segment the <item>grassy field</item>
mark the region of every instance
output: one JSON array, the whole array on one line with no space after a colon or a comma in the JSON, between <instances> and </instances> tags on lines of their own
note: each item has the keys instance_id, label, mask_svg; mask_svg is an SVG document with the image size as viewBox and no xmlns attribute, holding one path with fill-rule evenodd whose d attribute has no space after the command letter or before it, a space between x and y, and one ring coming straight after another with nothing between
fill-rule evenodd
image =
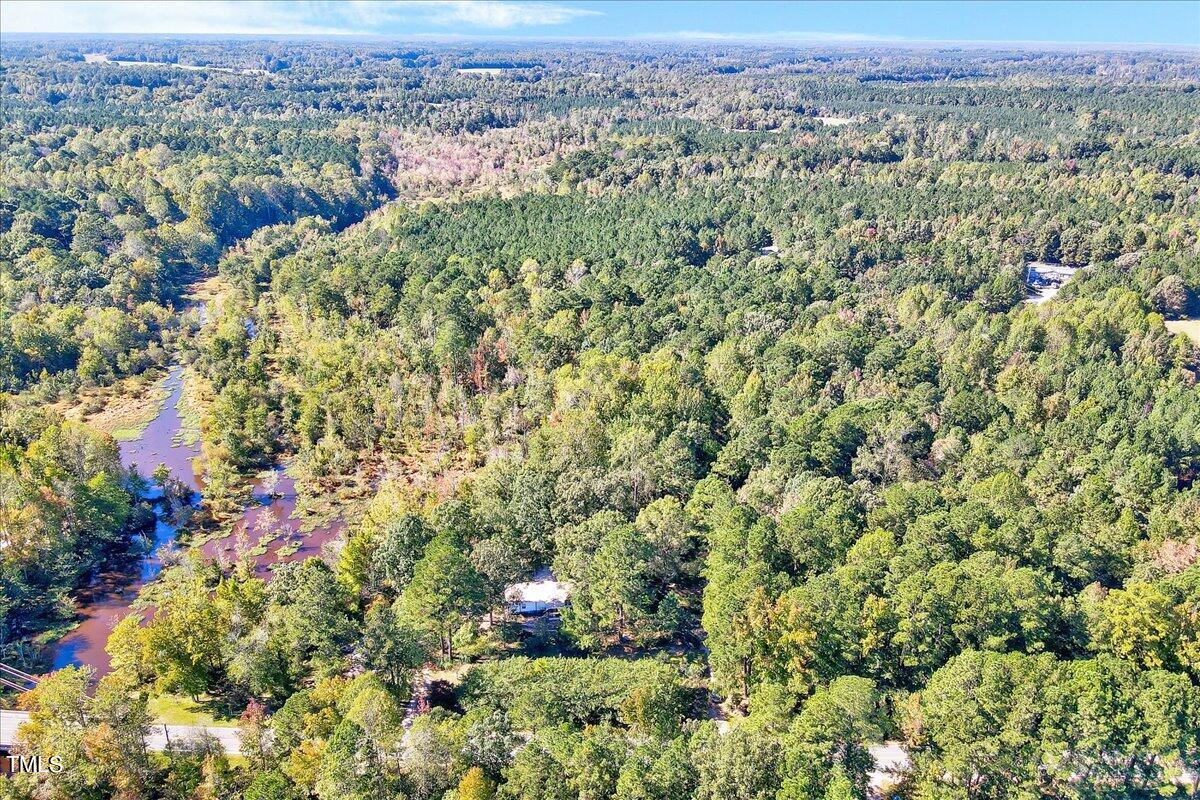
<instances>
[{"instance_id":1,"label":"grassy field","mask_svg":"<svg viewBox=\"0 0 1200 800\"><path fill-rule=\"evenodd\" d=\"M173 444L179 445L194 446L199 442L201 420L206 409L213 399L210 385L192 367L186 367L183 372L182 381L182 389L176 406L179 412L182 426L173 439Z\"/></svg>"},{"instance_id":2,"label":"grassy field","mask_svg":"<svg viewBox=\"0 0 1200 800\"><path fill-rule=\"evenodd\" d=\"M135 440L160 411L168 396L161 377L148 384L143 376L122 380L111 386L80 392L72 401L55 404L55 408L67 418L84 422L91 426L109 433L117 440Z\"/></svg>"},{"instance_id":3,"label":"grassy field","mask_svg":"<svg viewBox=\"0 0 1200 800\"><path fill-rule=\"evenodd\" d=\"M220 708L212 699L202 695L197 703L188 697L170 693L150 698L148 705L148 710L153 719L160 723L173 725L236 727L238 716L227 709Z\"/></svg>"},{"instance_id":4,"label":"grassy field","mask_svg":"<svg viewBox=\"0 0 1200 800\"><path fill-rule=\"evenodd\" d=\"M1166 328L1173 333L1182 333L1188 336L1196 344L1200 345L1200 319L1192 319L1188 320L1165 321Z\"/></svg>"}]
</instances>

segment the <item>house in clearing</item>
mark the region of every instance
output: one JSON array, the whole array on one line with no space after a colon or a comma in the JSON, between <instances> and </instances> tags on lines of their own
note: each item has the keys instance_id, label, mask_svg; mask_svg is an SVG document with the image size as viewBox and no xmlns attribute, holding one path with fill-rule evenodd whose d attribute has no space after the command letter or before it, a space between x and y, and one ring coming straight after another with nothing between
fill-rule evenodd
<instances>
[{"instance_id":1,"label":"house in clearing","mask_svg":"<svg viewBox=\"0 0 1200 800\"><path fill-rule=\"evenodd\" d=\"M530 581L512 584L506 588L504 595L507 610L511 615L528 617L539 616L562 609L569 601L570 585L556 580L550 569L545 567L538 570Z\"/></svg>"},{"instance_id":2,"label":"house in clearing","mask_svg":"<svg viewBox=\"0 0 1200 800\"><path fill-rule=\"evenodd\" d=\"M1044 262L1028 262L1026 269L1026 283L1030 290L1030 294L1026 301L1035 304L1045 302L1053 298L1062 286L1070 280L1072 276L1083 268L1064 264Z\"/></svg>"}]
</instances>

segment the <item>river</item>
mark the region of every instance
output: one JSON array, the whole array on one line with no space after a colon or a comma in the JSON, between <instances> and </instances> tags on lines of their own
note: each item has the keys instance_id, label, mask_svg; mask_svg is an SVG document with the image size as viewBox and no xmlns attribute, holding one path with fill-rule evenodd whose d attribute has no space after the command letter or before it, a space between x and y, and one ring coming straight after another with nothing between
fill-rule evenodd
<instances>
[{"instance_id":1,"label":"river","mask_svg":"<svg viewBox=\"0 0 1200 800\"><path fill-rule=\"evenodd\" d=\"M79 625L50 647L50 660L54 670L73 665L90 665L99 677L109 671L109 659L104 649L109 633L118 621L130 612L143 586L158 577L165 551L176 546L177 530L160 511L147 555L120 572L101 574L78 598ZM299 560L321 554L324 544L337 538L344 526L340 519L302 534L292 516L296 509L297 494L294 480L277 466L274 486L268 495L261 480L254 483L252 502L235 524L234 535L205 542L199 549L208 558L233 561L240 531L250 543L257 575L268 578L274 564ZM175 365L163 380L168 396L157 415L137 438L118 443L123 463L148 478L160 464L166 464L173 476L198 493L201 486L192 460L199 455L199 445L183 442L184 421L178 407L183 389L183 366ZM256 551L252 547L261 536L270 542ZM157 499L157 487L146 498Z\"/></svg>"}]
</instances>

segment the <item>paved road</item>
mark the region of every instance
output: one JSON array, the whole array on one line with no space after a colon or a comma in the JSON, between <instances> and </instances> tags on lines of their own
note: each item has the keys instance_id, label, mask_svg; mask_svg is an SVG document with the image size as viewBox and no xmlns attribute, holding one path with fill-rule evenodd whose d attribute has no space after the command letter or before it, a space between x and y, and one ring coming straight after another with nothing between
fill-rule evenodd
<instances>
[{"instance_id":1,"label":"paved road","mask_svg":"<svg viewBox=\"0 0 1200 800\"><path fill-rule=\"evenodd\" d=\"M25 712L0 710L0 747L9 747L15 744L16 731L17 727L27 721L29 715Z\"/></svg>"},{"instance_id":2,"label":"paved road","mask_svg":"<svg viewBox=\"0 0 1200 800\"><path fill-rule=\"evenodd\" d=\"M207 733L218 741L227 755L241 755L240 739L236 728L215 726L189 726L156 724L151 727L146 739L148 749L155 752L162 752L169 742L179 742L199 739ZM29 716L28 712L0 710L0 748L15 745L17 728L28 720Z\"/></svg>"}]
</instances>

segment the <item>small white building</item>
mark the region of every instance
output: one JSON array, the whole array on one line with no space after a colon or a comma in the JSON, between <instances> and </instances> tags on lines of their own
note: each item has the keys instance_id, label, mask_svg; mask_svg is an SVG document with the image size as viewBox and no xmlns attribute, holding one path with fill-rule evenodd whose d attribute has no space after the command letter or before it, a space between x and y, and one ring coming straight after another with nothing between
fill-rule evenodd
<instances>
[{"instance_id":1,"label":"small white building","mask_svg":"<svg viewBox=\"0 0 1200 800\"><path fill-rule=\"evenodd\" d=\"M567 604L571 585L556 580L550 569L545 567L536 571L531 581L513 584L506 588L504 597L508 613L520 616L537 616L561 609Z\"/></svg>"},{"instance_id":2,"label":"small white building","mask_svg":"<svg viewBox=\"0 0 1200 800\"><path fill-rule=\"evenodd\" d=\"M1026 302L1036 304L1045 302L1054 298L1062 286L1070 280L1072 276L1082 268L1063 264L1044 262L1031 262L1027 263L1026 282L1031 292Z\"/></svg>"},{"instance_id":3,"label":"small white building","mask_svg":"<svg viewBox=\"0 0 1200 800\"><path fill-rule=\"evenodd\" d=\"M1060 286L1069 280L1081 268L1064 264L1044 262L1030 262L1027 266L1027 280L1033 287L1054 286Z\"/></svg>"}]
</instances>

